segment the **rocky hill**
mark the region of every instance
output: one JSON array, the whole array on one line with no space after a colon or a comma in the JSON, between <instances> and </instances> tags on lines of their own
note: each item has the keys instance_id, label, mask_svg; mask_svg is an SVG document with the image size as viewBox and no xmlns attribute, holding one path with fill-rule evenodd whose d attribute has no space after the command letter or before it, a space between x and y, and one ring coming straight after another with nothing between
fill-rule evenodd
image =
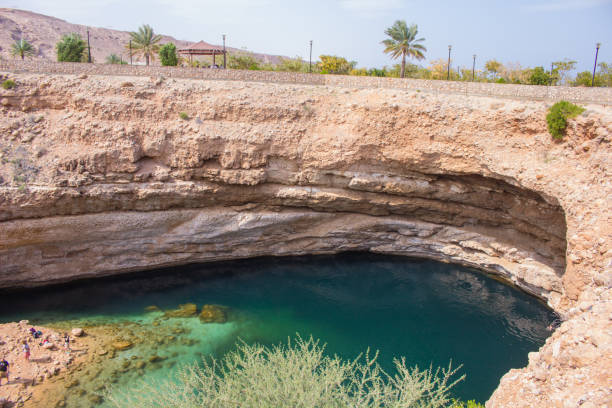
<instances>
[{"instance_id":1,"label":"rocky hill","mask_svg":"<svg viewBox=\"0 0 612 408\"><path fill-rule=\"evenodd\" d=\"M56 60L55 45L64 34L75 32L86 38L88 28L90 33L91 50L94 61L103 62L108 55L113 54L121 55L126 61L130 58L125 46L129 41L129 32L97 27L90 27L77 24L73 24L57 18L23 10L4 8L0 8L0 58L15 58L10 55L10 46L17 40L24 38L36 47L37 57L49 60ZM252 53L253 57L264 63L276 64L284 57L275 55ZM193 43L192 41L183 41L164 34L161 43L174 42L179 49ZM229 52L243 52L245 51L228 47ZM215 43L214 39L203 39L207 42ZM198 41L202 39L194 39Z\"/></svg>"}]
</instances>

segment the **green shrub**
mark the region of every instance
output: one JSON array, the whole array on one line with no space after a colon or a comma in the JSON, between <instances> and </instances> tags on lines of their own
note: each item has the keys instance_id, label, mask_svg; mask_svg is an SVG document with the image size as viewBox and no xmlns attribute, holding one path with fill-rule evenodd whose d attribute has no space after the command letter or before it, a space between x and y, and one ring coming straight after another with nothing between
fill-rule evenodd
<instances>
[{"instance_id":1,"label":"green shrub","mask_svg":"<svg viewBox=\"0 0 612 408\"><path fill-rule=\"evenodd\" d=\"M442 408L451 404L450 389L466 376L451 380L459 368L436 369L421 370L417 367L407 367L405 359L395 360L395 374L389 375L383 371L376 361L378 353L371 357L368 352L352 361L345 361L337 356L329 357L324 355L324 347L313 339L303 340L299 336L295 341L271 347L241 343L236 350L229 353L219 362L213 359L204 361L201 366L193 365L183 367L179 373L177 382L165 381L152 384L144 384L129 395L118 391L113 395L111 388L105 397L116 407L157 407L161 408L206 407L223 408L228 407L273 407L277 408L354 407L369 408L398 407Z\"/></svg>"},{"instance_id":2,"label":"green shrub","mask_svg":"<svg viewBox=\"0 0 612 408\"><path fill-rule=\"evenodd\" d=\"M162 46L159 52L160 59L162 66L178 66L178 60L176 50L176 46L172 43L167 43Z\"/></svg>"},{"instance_id":3,"label":"green shrub","mask_svg":"<svg viewBox=\"0 0 612 408\"><path fill-rule=\"evenodd\" d=\"M184 120L188 120L189 119L189 115L185 112L180 112L179 115L180 118Z\"/></svg>"},{"instance_id":4,"label":"green shrub","mask_svg":"<svg viewBox=\"0 0 612 408\"><path fill-rule=\"evenodd\" d=\"M546 117L548 125L549 132L553 138L561 140L565 133L567 126L567 119L575 117L582 113L585 109L579 106L573 104L567 101L560 101L551 107Z\"/></svg>"},{"instance_id":5,"label":"green shrub","mask_svg":"<svg viewBox=\"0 0 612 408\"><path fill-rule=\"evenodd\" d=\"M13 80L9 79L5 81L2 84L3 89L7 89L6 90L14 88L16 85L16 84Z\"/></svg>"}]
</instances>

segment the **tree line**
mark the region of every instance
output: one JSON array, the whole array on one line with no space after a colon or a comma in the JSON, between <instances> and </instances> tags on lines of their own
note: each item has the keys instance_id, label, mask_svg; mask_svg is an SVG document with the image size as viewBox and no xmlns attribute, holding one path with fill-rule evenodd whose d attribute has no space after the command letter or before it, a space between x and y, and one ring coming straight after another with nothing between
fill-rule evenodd
<instances>
[{"instance_id":1,"label":"tree line","mask_svg":"<svg viewBox=\"0 0 612 408\"><path fill-rule=\"evenodd\" d=\"M231 69L257 70L327 74L443 80L545 85L591 86L592 80L594 86L612 87L612 63L602 62L598 64L594 80L591 72L586 71L571 75L578 61L566 59L553 62L549 70L543 66L531 67L523 67L518 63L510 63L504 64L494 59L485 62L484 69L472 69L464 67L453 67L449 69L448 60L442 59L431 60L427 66L408 62L406 58L413 58L417 61L423 61L427 50L423 43L425 38L418 38L418 26L414 24L408 25L402 20L398 20L383 32L388 37L380 42L384 47L383 52L389 54L392 59L401 59L400 63L389 66L366 68L357 68L357 62L335 55L320 55L317 61L311 63L298 57L282 59L278 64L263 63L248 52L235 52L228 55L227 67ZM162 37L155 33L152 27L146 24L139 27L138 31L130 32L130 42L124 46L137 61L142 57L147 66L158 57L162 66L172 66L211 67L212 60L206 57L190 61L177 55L176 45L172 43L160 44ZM56 45L57 60L61 62L88 62L89 58L87 42L77 33L71 33L62 36ZM14 56L24 59L36 55L36 50L28 41L22 38L12 45L11 52ZM127 64L128 62L116 54L110 54L104 61L109 64Z\"/></svg>"}]
</instances>

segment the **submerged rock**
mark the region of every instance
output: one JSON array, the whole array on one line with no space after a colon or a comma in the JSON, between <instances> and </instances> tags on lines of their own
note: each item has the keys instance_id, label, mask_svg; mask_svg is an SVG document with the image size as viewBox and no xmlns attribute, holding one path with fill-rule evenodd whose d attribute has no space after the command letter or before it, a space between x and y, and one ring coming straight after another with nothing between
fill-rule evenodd
<instances>
[{"instance_id":1,"label":"submerged rock","mask_svg":"<svg viewBox=\"0 0 612 408\"><path fill-rule=\"evenodd\" d=\"M153 312L160 311L160 309L159 307L154 305L146 306L144 310L147 312Z\"/></svg>"},{"instance_id":2,"label":"submerged rock","mask_svg":"<svg viewBox=\"0 0 612 408\"><path fill-rule=\"evenodd\" d=\"M176 309L164 312L164 317L170 318L193 317L197 316L197 308L196 304L192 303L188 303L186 304L182 304Z\"/></svg>"},{"instance_id":3,"label":"submerged rock","mask_svg":"<svg viewBox=\"0 0 612 408\"><path fill-rule=\"evenodd\" d=\"M148 361L151 363L153 363L165 360L165 358L157 355L153 355L148 358Z\"/></svg>"},{"instance_id":4,"label":"submerged rock","mask_svg":"<svg viewBox=\"0 0 612 408\"><path fill-rule=\"evenodd\" d=\"M215 305L204 305L199 315L199 318L202 323L223 323L227 322L227 314L226 312L227 308L223 306Z\"/></svg>"},{"instance_id":5,"label":"submerged rock","mask_svg":"<svg viewBox=\"0 0 612 408\"><path fill-rule=\"evenodd\" d=\"M116 350L125 350L131 348L133 345L133 343L129 341L125 340L120 340L112 343L112 347Z\"/></svg>"}]
</instances>

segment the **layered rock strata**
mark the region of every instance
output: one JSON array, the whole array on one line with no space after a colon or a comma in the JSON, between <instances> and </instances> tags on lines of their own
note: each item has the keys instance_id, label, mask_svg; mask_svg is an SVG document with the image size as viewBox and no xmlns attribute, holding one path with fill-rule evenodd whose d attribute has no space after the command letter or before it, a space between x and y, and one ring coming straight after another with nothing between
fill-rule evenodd
<instances>
[{"instance_id":1,"label":"layered rock strata","mask_svg":"<svg viewBox=\"0 0 612 408\"><path fill-rule=\"evenodd\" d=\"M606 106L592 105L570 125L564 142L554 142L546 131L546 103L404 91L169 79L20 75L17 89L0 92L3 118L0 122L0 287L26 287L193 262L267 255L289 255L361 250L424 257L474 266L496 275L547 301L549 305L568 319L539 353L531 354L529 366L505 377L488 406L564 406L582 401L598 404L606 401L609 384L599 381L590 384L569 373L578 368L581 376L600 376L610 369L610 305L612 280L610 150L612 111ZM564 361L557 356L587 347L595 360Z\"/></svg>"}]
</instances>

